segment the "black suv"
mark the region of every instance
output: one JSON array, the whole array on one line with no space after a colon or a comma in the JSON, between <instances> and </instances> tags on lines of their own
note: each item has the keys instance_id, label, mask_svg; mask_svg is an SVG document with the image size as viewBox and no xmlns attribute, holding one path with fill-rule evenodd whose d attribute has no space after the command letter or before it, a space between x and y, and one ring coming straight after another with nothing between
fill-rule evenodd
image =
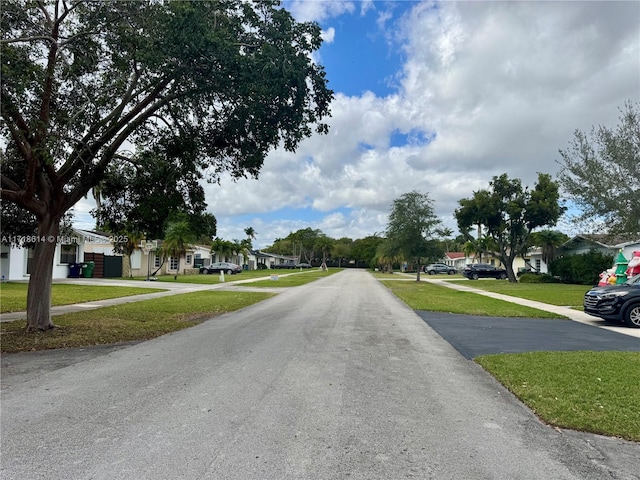
<instances>
[{"instance_id":1,"label":"black suv","mask_svg":"<svg viewBox=\"0 0 640 480\"><path fill-rule=\"evenodd\" d=\"M476 280L480 278L484 278L507 279L507 273L505 269L499 268L489 264L484 264L480 263L478 264L467 264L464 269L462 273L465 277L472 280Z\"/></svg>"},{"instance_id":2,"label":"black suv","mask_svg":"<svg viewBox=\"0 0 640 480\"><path fill-rule=\"evenodd\" d=\"M585 294L583 303L585 312L592 315L611 321L624 322L628 327L640 328L640 275L636 275L622 284L616 285L594 287Z\"/></svg>"},{"instance_id":3,"label":"black suv","mask_svg":"<svg viewBox=\"0 0 640 480\"><path fill-rule=\"evenodd\" d=\"M454 267L441 263L433 263L435 264L430 264L424 267L423 271L427 274L432 275L440 273L444 273L452 275L458 272Z\"/></svg>"}]
</instances>

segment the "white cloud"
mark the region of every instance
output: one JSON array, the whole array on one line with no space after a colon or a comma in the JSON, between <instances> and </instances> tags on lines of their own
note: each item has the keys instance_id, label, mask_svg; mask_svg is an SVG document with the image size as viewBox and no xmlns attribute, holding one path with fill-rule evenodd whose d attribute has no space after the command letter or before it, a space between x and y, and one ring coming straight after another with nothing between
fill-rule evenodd
<instances>
[{"instance_id":1,"label":"white cloud","mask_svg":"<svg viewBox=\"0 0 640 480\"><path fill-rule=\"evenodd\" d=\"M417 4L394 26L396 38L401 40L405 61L398 93L382 98L368 92L359 97L349 97L338 93L333 103L329 134L306 139L295 154L277 151L268 157L258 181L244 180L234 184L224 179L222 187L208 187L209 208L219 219L219 234L226 238L243 238L243 234L232 233L249 225L234 225L233 215L251 215L286 208L310 208L327 213L323 221L315 222L285 220L261 224L257 214L253 226L260 233L258 243L263 246L300 228L319 228L332 237L358 238L384 230L388 208L396 197L413 189L429 193L446 225L455 228L452 215L459 199L470 196L475 189L486 188L492 176L504 173L533 185L537 172L558 173L558 149L567 147L575 129L590 130L593 125L617 126L619 109L628 100L640 101L640 4L633 2L428 2ZM356 12L351 2L292 2L297 18L324 20L345 12ZM390 137L395 132L423 131L436 133L432 143L390 147ZM385 27L390 28L391 19L384 17Z\"/></svg>"},{"instance_id":2,"label":"white cloud","mask_svg":"<svg viewBox=\"0 0 640 480\"><path fill-rule=\"evenodd\" d=\"M324 43L333 43L335 38L335 28L331 27L326 30L321 31L321 37Z\"/></svg>"},{"instance_id":3,"label":"white cloud","mask_svg":"<svg viewBox=\"0 0 640 480\"><path fill-rule=\"evenodd\" d=\"M353 13L355 10L355 4L353 1L343 0L291 0L284 3L285 8L291 12L297 21L322 21L332 17L336 17L345 13Z\"/></svg>"}]
</instances>

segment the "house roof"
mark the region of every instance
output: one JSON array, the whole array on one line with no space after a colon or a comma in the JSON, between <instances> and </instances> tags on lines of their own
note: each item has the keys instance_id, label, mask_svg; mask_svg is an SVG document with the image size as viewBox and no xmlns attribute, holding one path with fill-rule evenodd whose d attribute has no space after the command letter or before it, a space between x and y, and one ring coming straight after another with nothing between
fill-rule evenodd
<instances>
[{"instance_id":1,"label":"house roof","mask_svg":"<svg viewBox=\"0 0 640 480\"><path fill-rule=\"evenodd\" d=\"M108 244L112 243L109 233L94 231L78 229L79 228L73 228L73 231L85 242L95 243L102 244Z\"/></svg>"},{"instance_id":2,"label":"house roof","mask_svg":"<svg viewBox=\"0 0 640 480\"><path fill-rule=\"evenodd\" d=\"M462 252L447 252L446 254L445 252L445 257L452 260L464 258L466 258L466 255Z\"/></svg>"},{"instance_id":3,"label":"house roof","mask_svg":"<svg viewBox=\"0 0 640 480\"><path fill-rule=\"evenodd\" d=\"M621 234L617 235L607 234L580 234L575 236L563 244L562 247L569 248L574 245L582 243L589 243L598 245L605 248L621 248L629 245L640 244L640 239L637 235L629 234Z\"/></svg>"}]
</instances>

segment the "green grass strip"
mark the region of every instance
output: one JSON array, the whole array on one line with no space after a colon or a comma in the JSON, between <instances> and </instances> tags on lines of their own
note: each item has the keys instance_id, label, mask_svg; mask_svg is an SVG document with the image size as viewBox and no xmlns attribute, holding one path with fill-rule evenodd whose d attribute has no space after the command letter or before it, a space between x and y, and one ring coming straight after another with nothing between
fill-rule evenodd
<instances>
[{"instance_id":1,"label":"green grass strip","mask_svg":"<svg viewBox=\"0 0 640 480\"><path fill-rule=\"evenodd\" d=\"M25 332L25 321L0 322L1 348L3 353L89 346L93 345L146 340L171 332L192 326L202 321L225 312L235 311L273 296L271 293L263 292L204 291L184 294L61 315L52 317L56 328L45 332Z\"/></svg>"},{"instance_id":2,"label":"green grass strip","mask_svg":"<svg viewBox=\"0 0 640 480\"><path fill-rule=\"evenodd\" d=\"M501 281L482 280L464 283L467 286L497 293L518 297L559 306L566 306L578 309L582 309L584 295L591 288L583 285L555 284L543 284L513 283Z\"/></svg>"},{"instance_id":3,"label":"green grass strip","mask_svg":"<svg viewBox=\"0 0 640 480\"><path fill-rule=\"evenodd\" d=\"M421 310L484 316L530 318L558 318L557 314L536 309L472 293L455 290L446 287L423 282L385 280L381 282L413 310Z\"/></svg>"},{"instance_id":4,"label":"green grass strip","mask_svg":"<svg viewBox=\"0 0 640 480\"><path fill-rule=\"evenodd\" d=\"M580 351L576 352L535 352L481 356L474 360L493 375L541 418L545 422L559 427L618 437L640 442L640 352L602 352Z\"/></svg>"}]
</instances>

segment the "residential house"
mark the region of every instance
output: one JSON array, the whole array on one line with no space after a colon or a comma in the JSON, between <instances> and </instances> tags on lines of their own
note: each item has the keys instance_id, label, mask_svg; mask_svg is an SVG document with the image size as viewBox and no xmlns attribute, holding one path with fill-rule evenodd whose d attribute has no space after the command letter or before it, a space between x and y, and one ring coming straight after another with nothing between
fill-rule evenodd
<instances>
[{"instance_id":1,"label":"residential house","mask_svg":"<svg viewBox=\"0 0 640 480\"><path fill-rule=\"evenodd\" d=\"M286 256L275 254L263 252L259 250L251 253L255 258L256 268L268 268L266 269L278 268L278 266L287 265L289 266L294 265L298 262L298 257L294 256ZM259 267L259 265L264 265L264 267Z\"/></svg>"},{"instance_id":2,"label":"residential house","mask_svg":"<svg viewBox=\"0 0 640 480\"><path fill-rule=\"evenodd\" d=\"M85 253L104 253L113 256L113 246L107 234L77 229L73 229L69 235L62 234L54 239L42 239L46 241L55 241L56 245L52 275L53 279L67 278L70 273L70 265L84 263ZM0 273L3 281L12 281L27 280L31 272L31 263L34 251L34 246L2 245L0 252Z\"/></svg>"},{"instance_id":3,"label":"residential house","mask_svg":"<svg viewBox=\"0 0 640 480\"><path fill-rule=\"evenodd\" d=\"M446 252L442 263L455 268L459 271L463 270L466 264L472 263L471 259L467 257L463 252Z\"/></svg>"},{"instance_id":4,"label":"residential house","mask_svg":"<svg viewBox=\"0 0 640 480\"><path fill-rule=\"evenodd\" d=\"M623 254L629 261L633 256L633 251L640 251L640 235L618 235L596 234L581 234L573 237L559 248L560 255L574 255L587 253L592 250L616 257L621 250Z\"/></svg>"}]
</instances>

